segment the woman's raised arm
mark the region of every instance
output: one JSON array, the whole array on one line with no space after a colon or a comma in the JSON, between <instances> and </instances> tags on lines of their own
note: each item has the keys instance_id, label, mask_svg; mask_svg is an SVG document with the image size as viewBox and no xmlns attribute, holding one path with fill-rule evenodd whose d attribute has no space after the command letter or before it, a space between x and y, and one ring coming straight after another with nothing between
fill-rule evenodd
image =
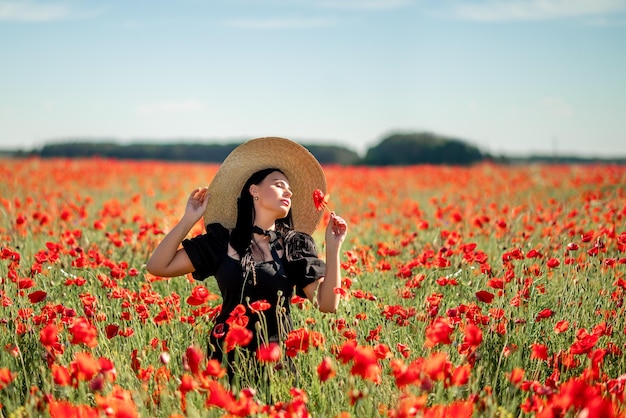
<instances>
[{"instance_id":1,"label":"woman's raised arm","mask_svg":"<svg viewBox=\"0 0 626 418\"><path fill-rule=\"evenodd\" d=\"M179 248L181 243L185 238L191 229L203 215L208 203L209 199L207 192L208 187L194 189L189 196L183 217L165 237L155 249L147 263L146 268L149 273L157 276L168 277L174 277L186 274L194 271L194 268L185 250Z\"/></svg>"},{"instance_id":2,"label":"woman's raised arm","mask_svg":"<svg viewBox=\"0 0 626 418\"><path fill-rule=\"evenodd\" d=\"M304 290L310 300L316 292L315 303L320 311L325 312L334 313L338 308L340 297L334 290L341 286L340 255L340 250L347 233L347 224L345 220L332 212L325 234L326 246L326 273L324 277L317 282L313 283L305 288Z\"/></svg>"}]
</instances>

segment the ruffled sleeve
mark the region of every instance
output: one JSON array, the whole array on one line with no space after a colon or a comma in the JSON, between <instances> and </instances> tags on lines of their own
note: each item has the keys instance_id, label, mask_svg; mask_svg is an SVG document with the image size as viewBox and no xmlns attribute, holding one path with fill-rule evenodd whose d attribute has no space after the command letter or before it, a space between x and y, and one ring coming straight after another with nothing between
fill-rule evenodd
<instances>
[{"instance_id":1,"label":"ruffled sleeve","mask_svg":"<svg viewBox=\"0 0 626 418\"><path fill-rule=\"evenodd\" d=\"M218 223L208 224L206 233L190 239L183 240L182 245L186 252L195 270L192 274L193 278L197 280L203 280L210 276L213 276L219 265L227 253L229 237L229 231Z\"/></svg>"},{"instance_id":2,"label":"ruffled sleeve","mask_svg":"<svg viewBox=\"0 0 626 418\"><path fill-rule=\"evenodd\" d=\"M306 297L303 289L308 285L323 277L326 271L326 265L324 261L318 257L318 253L313 239L310 235L300 232L292 231L285 238L285 249L286 263L285 267L287 275L296 285L296 294L302 297Z\"/></svg>"}]
</instances>

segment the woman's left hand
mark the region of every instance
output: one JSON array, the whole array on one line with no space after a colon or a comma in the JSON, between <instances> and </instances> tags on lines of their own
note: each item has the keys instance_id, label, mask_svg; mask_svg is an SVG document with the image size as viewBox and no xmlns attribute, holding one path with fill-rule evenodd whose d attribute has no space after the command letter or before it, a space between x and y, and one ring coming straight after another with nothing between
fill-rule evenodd
<instances>
[{"instance_id":1,"label":"woman's left hand","mask_svg":"<svg viewBox=\"0 0 626 418\"><path fill-rule=\"evenodd\" d=\"M333 212L331 212L329 222L326 229L326 242L327 246L334 246L335 250L339 248L346 237L348 228L347 223L344 219L337 215Z\"/></svg>"}]
</instances>

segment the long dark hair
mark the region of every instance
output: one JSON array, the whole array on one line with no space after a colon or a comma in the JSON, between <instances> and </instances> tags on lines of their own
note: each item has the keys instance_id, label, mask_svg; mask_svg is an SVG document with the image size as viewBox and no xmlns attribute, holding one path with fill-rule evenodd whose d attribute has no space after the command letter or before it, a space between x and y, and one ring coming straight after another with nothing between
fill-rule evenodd
<instances>
[{"instance_id":1,"label":"long dark hair","mask_svg":"<svg viewBox=\"0 0 626 418\"><path fill-rule=\"evenodd\" d=\"M231 233L230 244L237 252L242 259L248 253L252 238L252 231L255 215L253 198L249 190L251 185L258 185L271 173L277 171L284 175L280 169L274 168L267 168L256 172L248 179L242 189L239 197L237 201L237 218L235 227ZM291 209L285 218L277 219L275 223L276 231L283 235L293 228Z\"/></svg>"}]
</instances>

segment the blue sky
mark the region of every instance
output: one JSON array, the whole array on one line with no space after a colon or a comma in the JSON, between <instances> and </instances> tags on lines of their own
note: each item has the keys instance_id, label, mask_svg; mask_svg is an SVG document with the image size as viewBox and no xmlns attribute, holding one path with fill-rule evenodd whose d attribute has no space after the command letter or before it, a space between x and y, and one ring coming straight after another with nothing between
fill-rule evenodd
<instances>
[{"instance_id":1,"label":"blue sky","mask_svg":"<svg viewBox=\"0 0 626 418\"><path fill-rule=\"evenodd\" d=\"M283 136L307 143L338 144L362 153L392 132L427 131L466 140L493 154L554 153L587 156L626 156L626 0L177 0L108 0L0 0L0 147L4 149L29 149L54 141L80 137L113 139L123 143L177 138L183 141L231 142L262 136Z\"/></svg>"}]
</instances>

